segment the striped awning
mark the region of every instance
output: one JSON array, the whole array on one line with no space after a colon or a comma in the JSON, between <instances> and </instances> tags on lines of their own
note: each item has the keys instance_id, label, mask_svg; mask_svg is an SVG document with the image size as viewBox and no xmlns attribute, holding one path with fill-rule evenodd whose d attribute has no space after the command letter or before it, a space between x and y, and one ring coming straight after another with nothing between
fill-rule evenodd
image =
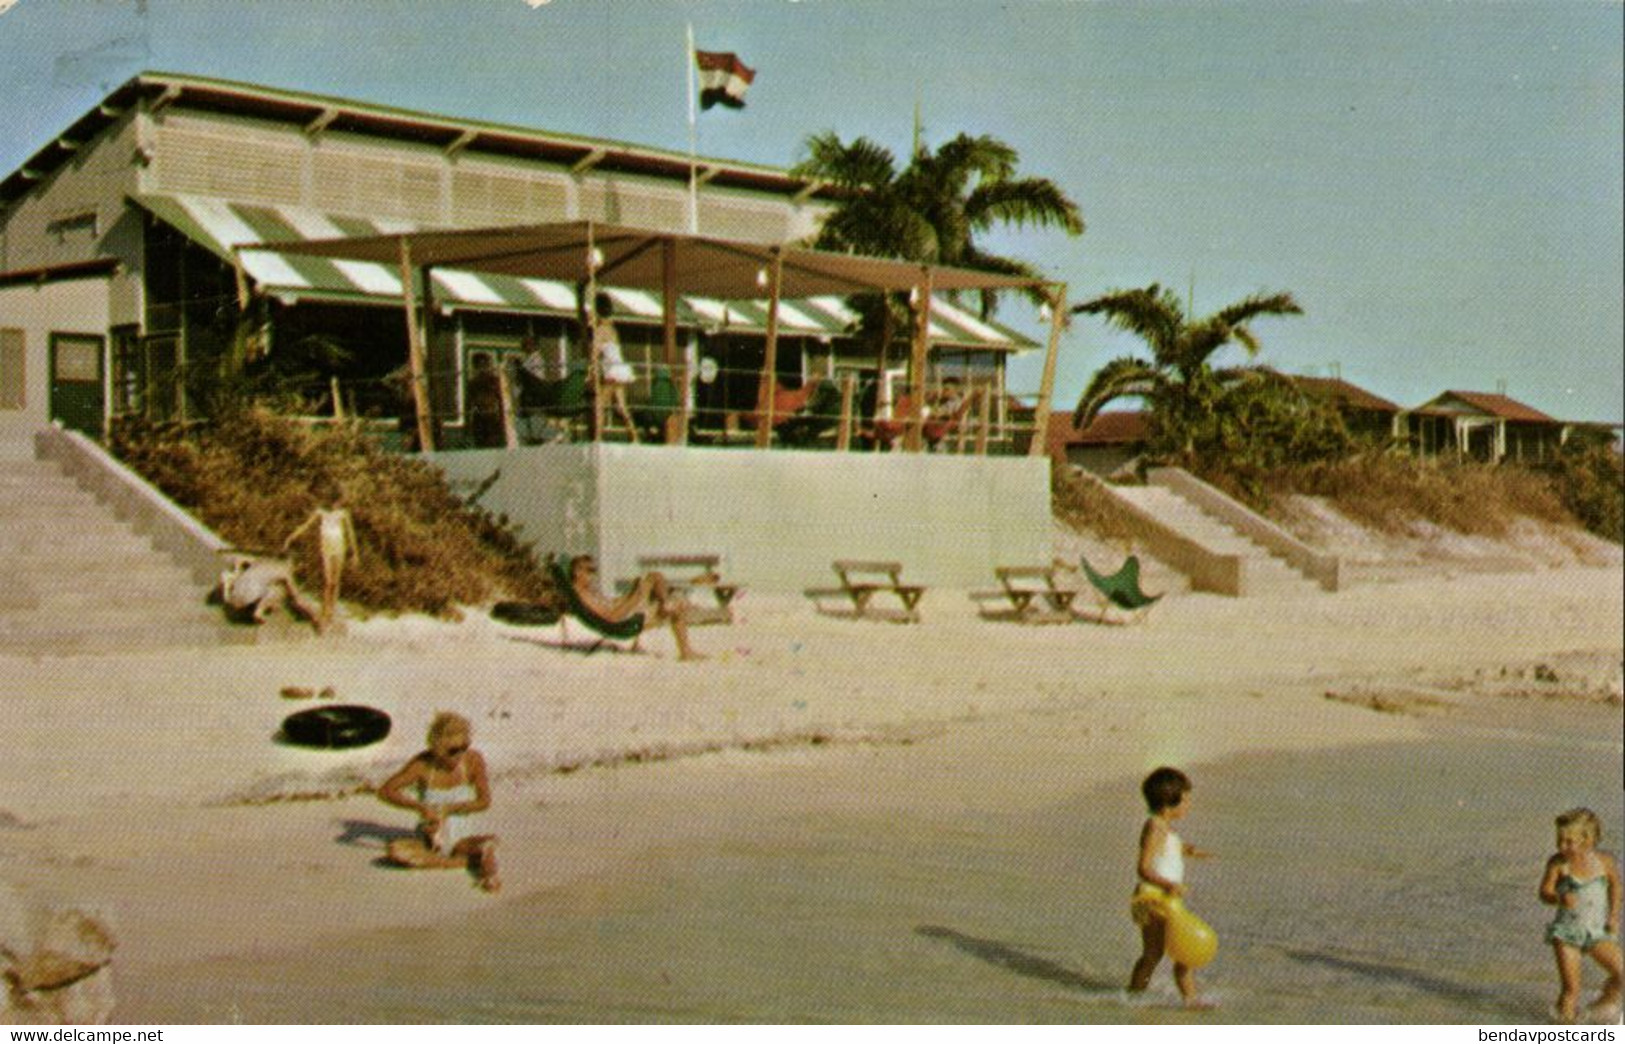
<instances>
[{"instance_id":1,"label":"striped awning","mask_svg":"<svg viewBox=\"0 0 1625 1044\"><path fill-rule=\"evenodd\" d=\"M340 216L306 208L252 204L205 196L143 194L130 197L137 205L229 264L241 263L245 275L263 292L285 298L384 304L401 300L402 284L398 269L381 263L238 249L244 245L397 234L424 230L424 226L392 219ZM445 308L575 317L578 309L575 287L565 282L435 267L432 271L436 301ZM937 346L1017 351L1037 347L1036 343L1003 325L980 319L937 294L931 305L931 341ZM679 326L760 335L767 329L768 300L726 301L686 295L678 300ZM850 335L858 319L839 297L827 296L780 302L779 319L781 335L828 339ZM663 318L660 298L649 291L604 286L615 305L618 322L660 324Z\"/></svg>"}]
</instances>

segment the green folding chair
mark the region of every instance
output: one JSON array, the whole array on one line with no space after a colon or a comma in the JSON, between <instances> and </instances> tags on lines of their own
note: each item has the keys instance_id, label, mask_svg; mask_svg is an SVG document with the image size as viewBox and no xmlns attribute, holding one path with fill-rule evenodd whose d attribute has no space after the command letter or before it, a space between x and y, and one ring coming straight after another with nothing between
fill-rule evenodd
<instances>
[{"instance_id":1,"label":"green folding chair","mask_svg":"<svg viewBox=\"0 0 1625 1044\"><path fill-rule=\"evenodd\" d=\"M599 614L582 602L571 582L567 567L555 557L549 564L550 574L563 600L567 616L573 617L601 637L586 651L595 652L607 642L631 642L634 652L647 620L643 613L634 614L624 620L611 620ZM568 635L565 631L565 617L561 616L559 620L564 637L568 642Z\"/></svg>"},{"instance_id":2,"label":"green folding chair","mask_svg":"<svg viewBox=\"0 0 1625 1044\"><path fill-rule=\"evenodd\" d=\"M1104 575L1096 571L1085 558L1080 558L1082 570L1096 592L1102 608L1101 619L1105 623L1107 606L1113 606L1129 615L1130 620L1142 621L1163 594L1148 595L1141 588L1139 580L1140 563L1136 555L1130 554L1116 574Z\"/></svg>"}]
</instances>

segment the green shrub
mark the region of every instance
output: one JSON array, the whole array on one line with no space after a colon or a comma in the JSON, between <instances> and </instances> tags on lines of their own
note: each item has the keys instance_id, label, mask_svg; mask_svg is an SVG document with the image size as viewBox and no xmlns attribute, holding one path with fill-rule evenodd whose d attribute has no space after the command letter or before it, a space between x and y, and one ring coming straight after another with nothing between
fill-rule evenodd
<instances>
[{"instance_id":1,"label":"green shrub","mask_svg":"<svg viewBox=\"0 0 1625 1044\"><path fill-rule=\"evenodd\" d=\"M1597 440L1578 440L1567 446L1556 462L1545 469L1565 508L1591 532L1617 543L1625 543L1625 459L1611 443Z\"/></svg>"},{"instance_id":2,"label":"green shrub","mask_svg":"<svg viewBox=\"0 0 1625 1044\"><path fill-rule=\"evenodd\" d=\"M126 420L115 423L109 442L114 453L235 546L250 551L274 552L315 507L329 505L339 495L352 516L361 553L344 573L344 600L372 611L421 612L454 618L458 606L487 603L502 598L543 600L552 589L534 554L507 519L468 505L450 490L440 472L419 459L390 453L355 425L306 427L261 408L250 408L210 424L185 425ZM295 573L307 588L319 591L321 574L315 539L306 537L294 548Z\"/></svg>"}]
</instances>

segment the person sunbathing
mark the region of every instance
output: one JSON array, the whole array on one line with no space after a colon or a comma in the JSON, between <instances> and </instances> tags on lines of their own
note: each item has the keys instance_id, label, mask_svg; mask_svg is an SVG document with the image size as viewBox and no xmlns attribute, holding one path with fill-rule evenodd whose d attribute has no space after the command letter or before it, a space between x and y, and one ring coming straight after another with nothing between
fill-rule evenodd
<instances>
[{"instance_id":1,"label":"person sunbathing","mask_svg":"<svg viewBox=\"0 0 1625 1044\"><path fill-rule=\"evenodd\" d=\"M580 555L571 560L569 574L572 588L582 604L600 617L612 622L622 622L640 613L645 614L651 624L666 623L671 627L681 661L705 659L691 647L688 636L688 604L681 594L671 589L662 573L656 572L644 573L624 596L612 599L602 594L597 585L598 569L592 555Z\"/></svg>"}]
</instances>

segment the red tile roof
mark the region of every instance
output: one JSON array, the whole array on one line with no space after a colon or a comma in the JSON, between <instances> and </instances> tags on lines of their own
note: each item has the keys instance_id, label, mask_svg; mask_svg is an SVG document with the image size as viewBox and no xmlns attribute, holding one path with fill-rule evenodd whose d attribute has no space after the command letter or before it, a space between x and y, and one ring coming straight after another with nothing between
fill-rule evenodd
<instances>
[{"instance_id":1,"label":"red tile roof","mask_svg":"<svg viewBox=\"0 0 1625 1044\"><path fill-rule=\"evenodd\" d=\"M1090 445L1094 446L1130 444L1144 441L1147 437L1146 414L1138 411L1106 411L1096 416L1086 428L1079 430L1073 426L1071 414L1067 412L1052 414L1046 446L1052 454L1063 452L1066 446Z\"/></svg>"},{"instance_id":2,"label":"red tile roof","mask_svg":"<svg viewBox=\"0 0 1625 1044\"><path fill-rule=\"evenodd\" d=\"M1340 378L1326 377L1292 376L1291 380L1307 394L1329 399L1338 404L1360 409L1386 413L1402 413L1402 407Z\"/></svg>"},{"instance_id":3,"label":"red tile roof","mask_svg":"<svg viewBox=\"0 0 1625 1044\"><path fill-rule=\"evenodd\" d=\"M1506 420L1556 424L1563 423L1544 413L1501 394L1483 393L1452 390L1445 392L1426 403L1417 412L1436 412L1429 407L1437 407L1441 400L1454 398L1479 411Z\"/></svg>"}]
</instances>

